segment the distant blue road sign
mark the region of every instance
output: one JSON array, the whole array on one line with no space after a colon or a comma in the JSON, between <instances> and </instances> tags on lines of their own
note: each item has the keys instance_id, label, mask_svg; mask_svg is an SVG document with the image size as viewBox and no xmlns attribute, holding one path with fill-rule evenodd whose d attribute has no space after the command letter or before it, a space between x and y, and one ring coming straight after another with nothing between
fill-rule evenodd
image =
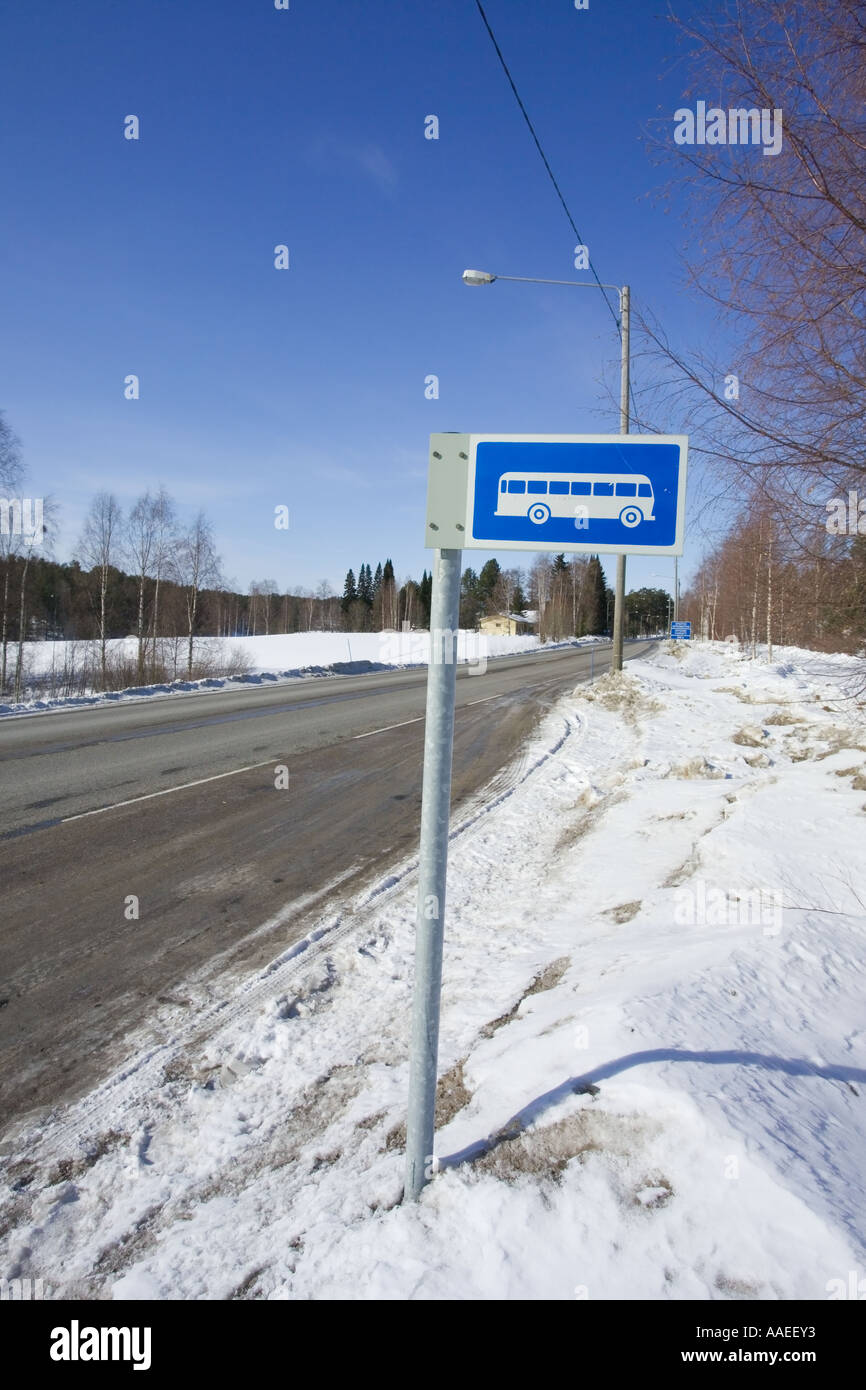
<instances>
[{"instance_id":1,"label":"distant blue road sign","mask_svg":"<svg viewBox=\"0 0 866 1390\"><path fill-rule=\"evenodd\" d=\"M438 547L680 555L683 547L687 454L686 436L634 435L477 435L443 434L432 435L426 545Z\"/></svg>"},{"instance_id":2,"label":"distant blue road sign","mask_svg":"<svg viewBox=\"0 0 866 1390\"><path fill-rule=\"evenodd\" d=\"M689 640L691 637L691 622L671 622L671 639Z\"/></svg>"}]
</instances>

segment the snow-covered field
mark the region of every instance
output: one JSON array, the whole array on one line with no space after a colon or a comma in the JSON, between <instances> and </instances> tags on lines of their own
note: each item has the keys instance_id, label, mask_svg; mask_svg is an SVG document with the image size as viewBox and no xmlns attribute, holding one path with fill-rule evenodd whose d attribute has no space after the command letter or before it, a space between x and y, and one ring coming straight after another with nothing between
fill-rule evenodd
<instances>
[{"instance_id":1,"label":"snow-covered field","mask_svg":"<svg viewBox=\"0 0 866 1390\"><path fill-rule=\"evenodd\" d=\"M14 1209L0 1273L44 1279L58 1296L132 1298L502 1299L817 1299L844 1296L866 1272L866 1027L861 996L866 933L866 728L854 696L863 662L786 650L762 665L720 645L666 650L560 700L519 763L455 820L450 852L435 1177L416 1206L401 1206L415 878L407 861L362 901L335 904L308 939L239 987L221 1013L192 980L179 991L214 1017L205 1052L184 1043L185 1010L165 1006L134 1063L40 1133L7 1145L6 1199Z\"/></svg>"},{"instance_id":2,"label":"snow-covered field","mask_svg":"<svg viewBox=\"0 0 866 1390\"><path fill-rule=\"evenodd\" d=\"M361 661L384 665L412 665L426 663L429 646L429 634L419 630L406 633L398 632L347 633L316 631L228 638L195 638L195 653L237 651L248 660L253 671L296 672L311 668L327 669L332 666ZM27 668L41 673L61 664L70 651L82 648L82 643L45 641L25 643ZM538 645L537 637L484 636L485 649L490 656L528 649ZM137 649L136 638L129 637L110 641L107 645L110 653L134 659ZM471 659L481 639L478 633L464 631L460 633L459 660ZM186 640L179 638L179 653L182 660L186 659ZM95 653L98 644L91 644Z\"/></svg>"},{"instance_id":3,"label":"snow-covered field","mask_svg":"<svg viewBox=\"0 0 866 1390\"><path fill-rule=\"evenodd\" d=\"M420 630L411 632L351 633L313 632L226 639L196 638L194 656L216 674L197 680L176 679L168 683L151 684L98 694L89 689L78 695L53 698L48 692L16 703L0 703L0 715L29 713L59 708L110 703L223 689L246 684L276 683L320 676L352 675L428 664L430 633ZM99 670L98 644L62 641L26 642L24 666L29 681L51 686L53 676L60 685L65 667L81 668L86 652L88 669ZM459 631L457 660L481 669L488 659L542 649L537 636L508 637ZM107 642L109 660L136 661L137 639L129 637ZM546 643L544 647L601 643L610 639L589 636L566 643ZM173 653L179 672L184 671L187 646L181 639ZM232 668L233 658L239 658L244 668L242 674L222 675L218 673Z\"/></svg>"}]
</instances>

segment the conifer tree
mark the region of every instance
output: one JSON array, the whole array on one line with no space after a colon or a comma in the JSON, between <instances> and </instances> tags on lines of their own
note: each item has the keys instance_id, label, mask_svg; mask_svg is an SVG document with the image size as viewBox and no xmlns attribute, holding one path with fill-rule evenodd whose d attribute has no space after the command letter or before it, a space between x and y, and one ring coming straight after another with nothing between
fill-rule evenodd
<instances>
[{"instance_id":1,"label":"conifer tree","mask_svg":"<svg viewBox=\"0 0 866 1390\"><path fill-rule=\"evenodd\" d=\"M607 606L608 592L598 555L592 555L589 562L587 624L589 633L596 635L605 632L607 628Z\"/></svg>"},{"instance_id":2,"label":"conifer tree","mask_svg":"<svg viewBox=\"0 0 866 1390\"><path fill-rule=\"evenodd\" d=\"M422 626L429 629L432 600L432 573L430 574L424 569L420 585L421 621Z\"/></svg>"},{"instance_id":3,"label":"conifer tree","mask_svg":"<svg viewBox=\"0 0 866 1390\"><path fill-rule=\"evenodd\" d=\"M373 592L371 570L369 564L362 564L359 571L357 591L357 597L370 607L373 601Z\"/></svg>"},{"instance_id":4,"label":"conifer tree","mask_svg":"<svg viewBox=\"0 0 866 1390\"><path fill-rule=\"evenodd\" d=\"M501 573L499 564L495 559L491 559L483 566L477 581L477 596L481 604L486 611L491 610L494 605L494 595Z\"/></svg>"},{"instance_id":5,"label":"conifer tree","mask_svg":"<svg viewBox=\"0 0 866 1390\"><path fill-rule=\"evenodd\" d=\"M345 581L344 590L341 602L341 606L344 613L348 611L352 603L355 602L358 596L355 583L355 577L351 568L347 573Z\"/></svg>"},{"instance_id":6,"label":"conifer tree","mask_svg":"<svg viewBox=\"0 0 866 1390\"><path fill-rule=\"evenodd\" d=\"M481 603L479 593L479 579L477 574L470 566L464 570L461 580L461 587L459 613L459 624L461 628L472 629L476 627L481 611Z\"/></svg>"},{"instance_id":7,"label":"conifer tree","mask_svg":"<svg viewBox=\"0 0 866 1390\"><path fill-rule=\"evenodd\" d=\"M392 629L397 627L398 613L397 591L392 561L388 558L385 562L382 573L382 580L380 588L381 600L381 621L384 629Z\"/></svg>"}]
</instances>

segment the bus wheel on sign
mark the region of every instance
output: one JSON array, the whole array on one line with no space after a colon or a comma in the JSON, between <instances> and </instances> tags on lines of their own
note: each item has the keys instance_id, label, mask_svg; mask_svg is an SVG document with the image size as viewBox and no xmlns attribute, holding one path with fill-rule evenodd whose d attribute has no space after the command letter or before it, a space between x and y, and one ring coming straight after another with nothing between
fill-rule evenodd
<instances>
[{"instance_id":1,"label":"bus wheel on sign","mask_svg":"<svg viewBox=\"0 0 866 1390\"><path fill-rule=\"evenodd\" d=\"M550 516L550 508L545 504L535 504L528 510L528 516L531 521L536 524L542 524L548 520Z\"/></svg>"},{"instance_id":2,"label":"bus wheel on sign","mask_svg":"<svg viewBox=\"0 0 866 1390\"><path fill-rule=\"evenodd\" d=\"M639 524L643 518L640 508L633 506L627 506L621 512L619 518L622 524L629 528L633 528Z\"/></svg>"}]
</instances>

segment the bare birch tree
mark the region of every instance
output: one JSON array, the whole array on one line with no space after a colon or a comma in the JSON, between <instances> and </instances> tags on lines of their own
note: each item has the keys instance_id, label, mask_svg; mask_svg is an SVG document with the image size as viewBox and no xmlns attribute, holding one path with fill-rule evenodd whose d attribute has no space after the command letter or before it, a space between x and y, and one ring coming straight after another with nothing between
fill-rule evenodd
<instances>
[{"instance_id":1,"label":"bare birch tree","mask_svg":"<svg viewBox=\"0 0 866 1390\"><path fill-rule=\"evenodd\" d=\"M139 497L128 517L125 534L125 550L138 581L137 616L136 634L137 638L137 663L138 679L140 683L144 681L147 637L145 618L145 598L146 586L152 574L156 548L158 523L157 512L158 503L148 490Z\"/></svg>"},{"instance_id":2,"label":"bare birch tree","mask_svg":"<svg viewBox=\"0 0 866 1390\"><path fill-rule=\"evenodd\" d=\"M189 529L179 539L176 550L176 560L178 579L184 589L188 631L187 676L191 677L193 669L194 633L198 612L200 596L203 589L216 586L220 583L220 561L215 549L211 523L206 518L203 512L199 512Z\"/></svg>"},{"instance_id":3,"label":"bare birch tree","mask_svg":"<svg viewBox=\"0 0 866 1390\"><path fill-rule=\"evenodd\" d=\"M17 703L23 696L23 682L25 670L24 648L27 626L26 613L27 581L30 565L36 551L50 548L56 524L56 504L52 498L47 497L42 500L42 524L19 536L17 549L19 588L18 613L18 637L14 697Z\"/></svg>"},{"instance_id":4,"label":"bare birch tree","mask_svg":"<svg viewBox=\"0 0 866 1390\"><path fill-rule=\"evenodd\" d=\"M176 539L176 519L173 501L162 486L154 499L154 539L153 562L154 589L151 620L151 663L153 674L156 675L159 630L160 596L161 583L170 573L173 562Z\"/></svg>"},{"instance_id":5,"label":"bare birch tree","mask_svg":"<svg viewBox=\"0 0 866 1390\"><path fill-rule=\"evenodd\" d=\"M78 551L83 566L96 576L97 593L96 606L100 651L101 688L105 690L107 682L107 602L111 568L115 568L121 540L122 512L115 496L103 491L96 495L85 523Z\"/></svg>"}]
</instances>

